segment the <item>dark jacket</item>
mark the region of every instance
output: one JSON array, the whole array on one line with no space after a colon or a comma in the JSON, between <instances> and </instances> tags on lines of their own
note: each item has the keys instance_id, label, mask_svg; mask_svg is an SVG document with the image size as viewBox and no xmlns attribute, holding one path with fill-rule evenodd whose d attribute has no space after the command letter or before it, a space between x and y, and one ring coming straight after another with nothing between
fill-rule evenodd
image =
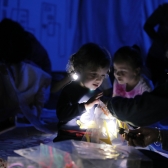
<instances>
[{"instance_id":1,"label":"dark jacket","mask_svg":"<svg viewBox=\"0 0 168 168\"><path fill-rule=\"evenodd\" d=\"M59 127L61 128L68 129L79 130L79 126L76 124L76 120L80 119L81 115L86 112L84 104L86 102L93 96L97 93L98 93L98 90L92 91L91 91L88 89L81 86L80 85L77 81L73 81L73 82L66 86L62 91L58 100L56 108L57 114L59 121ZM90 110L92 111L95 109L93 108Z\"/></svg>"},{"instance_id":2,"label":"dark jacket","mask_svg":"<svg viewBox=\"0 0 168 168\"><path fill-rule=\"evenodd\" d=\"M108 101L107 106L110 111L114 117L118 118L120 120L128 123L135 126L147 126L157 122L167 117L168 115L168 82L162 85L161 85L156 88L151 92L145 92L141 95L138 95L134 98L129 98L131 99L120 97L110 98Z\"/></svg>"}]
</instances>

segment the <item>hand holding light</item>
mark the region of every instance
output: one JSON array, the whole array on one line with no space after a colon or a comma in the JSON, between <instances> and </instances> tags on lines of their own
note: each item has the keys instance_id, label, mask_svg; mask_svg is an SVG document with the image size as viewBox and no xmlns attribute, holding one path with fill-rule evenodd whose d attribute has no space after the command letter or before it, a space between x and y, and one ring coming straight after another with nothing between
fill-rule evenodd
<instances>
[{"instance_id":1,"label":"hand holding light","mask_svg":"<svg viewBox=\"0 0 168 168\"><path fill-rule=\"evenodd\" d=\"M158 138L160 134L159 130L155 128L143 127L133 130L129 130L129 133L136 134L136 138L134 138L134 139L128 136L129 135L125 133L124 135L123 133L124 139L126 139L128 141L128 145L133 146L139 146L144 147L148 146L148 145L161 140L161 138L158 139Z\"/></svg>"},{"instance_id":2,"label":"hand holding light","mask_svg":"<svg viewBox=\"0 0 168 168\"><path fill-rule=\"evenodd\" d=\"M99 104L99 99L102 95L103 97L103 92L100 93L90 98L85 104L85 109L88 110L92 108L95 104Z\"/></svg>"}]
</instances>

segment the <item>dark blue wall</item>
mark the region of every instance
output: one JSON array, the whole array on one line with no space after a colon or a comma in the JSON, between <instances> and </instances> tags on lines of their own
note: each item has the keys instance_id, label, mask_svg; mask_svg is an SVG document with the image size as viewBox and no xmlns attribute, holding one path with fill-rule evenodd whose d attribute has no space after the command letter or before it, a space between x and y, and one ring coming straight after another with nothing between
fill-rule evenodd
<instances>
[{"instance_id":1,"label":"dark blue wall","mask_svg":"<svg viewBox=\"0 0 168 168\"><path fill-rule=\"evenodd\" d=\"M0 0L0 20L5 17L10 18L22 24L26 30L31 31L43 45L46 49L50 57L52 64L52 70L64 71L68 59L71 54L77 51L78 48L83 44L87 42L95 42L102 46L106 47L112 54L120 47L124 45L132 45L136 43L142 48L144 59L151 43L149 38L142 28L145 21L158 6L158 5L168 1L168 0Z\"/></svg>"}]
</instances>

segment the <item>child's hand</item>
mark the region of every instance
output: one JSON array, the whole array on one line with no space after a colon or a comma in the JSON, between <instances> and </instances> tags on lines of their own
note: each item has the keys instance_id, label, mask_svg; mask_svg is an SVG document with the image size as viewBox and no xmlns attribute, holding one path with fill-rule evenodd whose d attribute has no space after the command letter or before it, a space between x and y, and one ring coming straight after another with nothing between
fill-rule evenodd
<instances>
[{"instance_id":1,"label":"child's hand","mask_svg":"<svg viewBox=\"0 0 168 168\"><path fill-rule=\"evenodd\" d=\"M100 93L90 98L85 104L85 109L88 110L92 108L95 104L99 104L99 98L103 96L103 92Z\"/></svg>"}]
</instances>

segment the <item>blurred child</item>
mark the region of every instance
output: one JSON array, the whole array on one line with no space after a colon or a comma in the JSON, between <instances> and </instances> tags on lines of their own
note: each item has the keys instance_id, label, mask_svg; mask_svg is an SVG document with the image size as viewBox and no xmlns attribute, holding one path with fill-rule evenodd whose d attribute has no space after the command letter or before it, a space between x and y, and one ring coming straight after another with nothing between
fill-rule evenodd
<instances>
[{"instance_id":1,"label":"blurred child","mask_svg":"<svg viewBox=\"0 0 168 168\"><path fill-rule=\"evenodd\" d=\"M1 92L0 97L1 103L0 108L2 116L1 115L1 120L5 120L7 118L11 116L13 117L17 114L17 123L21 119L22 121L27 120L32 124L36 120L38 121L40 117L42 109L48 98L50 93L51 76L40 68L34 62L30 61L29 57L30 57L32 50L32 44L28 38L27 39L27 34L23 28L20 24L9 19L5 19L0 22L0 79L1 77L0 88ZM27 107L28 110L23 110L24 107Z\"/></svg>"},{"instance_id":2,"label":"blurred child","mask_svg":"<svg viewBox=\"0 0 168 168\"><path fill-rule=\"evenodd\" d=\"M94 111L95 105L99 103L99 98L104 94L98 90L99 87L102 83L108 72L110 68L110 57L106 50L93 43L87 43L80 48L77 53L73 54L70 59L67 66L67 70L70 74L72 72L78 76L78 80L72 82L63 89L60 95L56 108L59 121L58 127L58 136L54 140L54 142L71 139L81 140L87 128L85 129L79 128L84 126L91 122L94 116Z\"/></svg>"},{"instance_id":3,"label":"blurred child","mask_svg":"<svg viewBox=\"0 0 168 168\"><path fill-rule=\"evenodd\" d=\"M131 47L129 46L125 46L118 49L114 55L113 60L114 73L115 79L113 85L113 97L118 96L120 96L128 98L132 98L136 96L137 95L141 95L143 92L148 91L148 92L153 90L153 85L151 81L144 75L141 72L143 63L142 62L141 56L140 54L140 50L138 46L135 45Z\"/></svg>"}]
</instances>

